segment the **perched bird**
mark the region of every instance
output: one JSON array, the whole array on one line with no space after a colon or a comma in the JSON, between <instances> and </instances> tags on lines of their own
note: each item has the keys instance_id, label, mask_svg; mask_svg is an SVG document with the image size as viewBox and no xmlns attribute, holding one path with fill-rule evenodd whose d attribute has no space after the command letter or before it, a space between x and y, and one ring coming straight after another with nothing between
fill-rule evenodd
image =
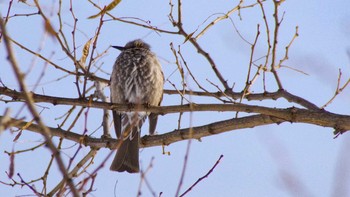
<instances>
[{"instance_id":1,"label":"perched bird","mask_svg":"<svg viewBox=\"0 0 350 197\"><path fill-rule=\"evenodd\" d=\"M135 106L136 110L138 105L148 105L159 106L162 100L163 92L164 77L161 66L155 54L150 49L150 45L138 39L127 43L124 47L116 46L112 47L118 49L122 52L117 58L112 71L111 80L111 102ZM114 171L134 173L139 172L139 144L141 127L148 115L149 121L149 134L154 134L158 118L157 114L144 112L121 112L113 111L113 116L116 135L122 142L111 165L110 170Z\"/></svg>"}]
</instances>

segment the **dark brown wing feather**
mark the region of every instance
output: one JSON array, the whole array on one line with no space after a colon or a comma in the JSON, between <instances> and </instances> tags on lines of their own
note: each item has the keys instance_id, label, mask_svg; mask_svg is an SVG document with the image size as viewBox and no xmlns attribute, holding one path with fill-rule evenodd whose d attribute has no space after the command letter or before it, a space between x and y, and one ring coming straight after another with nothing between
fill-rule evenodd
<instances>
[{"instance_id":1,"label":"dark brown wing feather","mask_svg":"<svg viewBox=\"0 0 350 197\"><path fill-rule=\"evenodd\" d=\"M118 112L114 111L112 111L114 123L115 132L118 139L122 138L121 137L121 116Z\"/></svg>"}]
</instances>

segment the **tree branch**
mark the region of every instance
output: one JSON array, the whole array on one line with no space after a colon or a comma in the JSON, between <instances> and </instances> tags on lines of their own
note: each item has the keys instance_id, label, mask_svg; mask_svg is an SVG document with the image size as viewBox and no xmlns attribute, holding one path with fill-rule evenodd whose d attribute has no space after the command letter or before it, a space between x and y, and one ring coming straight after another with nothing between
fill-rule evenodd
<instances>
[{"instance_id":1,"label":"tree branch","mask_svg":"<svg viewBox=\"0 0 350 197\"><path fill-rule=\"evenodd\" d=\"M7 30L4 23L2 18L0 16L0 24L7 53L8 53L8 58L13 69L18 82L20 87L23 92L23 95L27 105L28 109L32 115L34 120L37 122L40 129L40 133L45 139L46 144L47 143L48 147L54 156L60 170L67 184L71 190L73 196L79 196L79 195L74 185L73 181L69 175L66 169L62 158L59 151L51 140L50 136L50 130L46 126L42 120L34 105L34 101L32 96L29 92L27 87L24 81L24 75L19 68L19 66L13 52L11 43L7 33ZM34 2L37 3L37 1Z\"/></svg>"},{"instance_id":2,"label":"tree branch","mask_svg":"<svg viewBox=\"0 0 350 197\"><path fill-rule=\"evenodd\" d=\"M294 108L288 109L278 109L274 115L255 115L239 118L235 118L195 127L176 130L171 132L167 132L163 134L151 136L143 136L140 148L141 147L148 147L165 145L169 145L176 142L189 139L196 139L235 130L273 124L279 124L284 122L299 123L307 123L327 127L335 128L335 134L340 134L350 129L350 116L340 115L324 111L316 111ZM49 127L52 136L62 137L69 140L95 148L107 147L114 150L119 144L119 140L107 138L96 138L78 134L58 128ZM14 127L21 128L27 126L26 130L34 132L41 133L42 128L36 124L29 124L25 121L11 118L8 124L8 127ZM4 117L0 116L0 120Z\"/></svg>"},{"instance_id":3,"label":"tree branch","mask_svg":"<svg viewBox=\"0 0 350 197\"><path fill-rule=\"evenodd\" d=\"M260 100L258 101L267 100L276 100L280 98L284 98L289 102L298 104L306 108L313 110L321 110L316 105L298 96L292 94L284 90L279 90L276 92L269 92L245 95L245 97L248 101L255 100ZM77 105L81 106L102 108L104 107L100 107L94 106L95 102L88 102L92 105L86 105L87 100L74 98L68 98L48 96L32 93L33 99L34 97L35 102L46 102L55 105L61 104L66 105ZM240 99L243 95L243 93L236 93L232 91L226 91L225 93L221 92L200 92L198 91L180 90L178 91L184 92L189 95L196 96L207 96L222 97L229 96L235 99ZM5 95L17 100L23 101L24 97L24 93L13 90L6 87L0 87L0 95ZM165 90L164 92L171 95L174 94L178 94L177 90ZM106 107L105 109L111 109Z\"/></svg>"},{"instance_id":4,"label":"tree branch","mask_svg":"<svg viewBox=\"0 0 350 197\"><path fill-rule=\"evenodd\" d=\"M296 107L281 109L283 108L272 108L260 106L241 104L191 104L175 106L165 106L161 107L153 106L146 106L142 105L132 108L131 106L122 104L114 104L103 102L78 99L54 97L39 95L35 94L31 94L34 102L47 102L56 105L60 104L63 105L72 105L105 109L128 112L137 110L142 111L152 112L164 115L164 114L184 112L203 111L217 111L221 112L226 111L226 112L235 111L250 113L257 113L272 116L291 122L302 122L322 126L335 128L335 134L342 133L350 129L350 116L331 113L324 110L313 110L297 108ZM11 96L15 99L23 99L24 95L18 92L9 90L11 91L5 91L3 94Z\"/></svg>"}]
</instances>

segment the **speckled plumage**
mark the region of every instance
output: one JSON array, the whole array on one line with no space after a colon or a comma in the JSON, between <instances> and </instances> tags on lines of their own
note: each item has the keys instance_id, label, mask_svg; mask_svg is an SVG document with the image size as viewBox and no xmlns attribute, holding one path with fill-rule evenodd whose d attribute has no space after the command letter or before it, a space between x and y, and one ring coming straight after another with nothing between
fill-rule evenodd
<instances>
[{"instance_id":1,"label":"speckled plumage","mask_svg":"<svg viewBox=\"0 0 350 197\"><path fill-rule=\"evenodd\" d=\"M138 104L147 104L157 106L162 102L164 78L161 66L155 54L150 51L150 46L141 40L135 40L128 43L123 47L113 47L122 50L114 65L111 77L111 102L116 103L133 104L136 110ZM149 130L150 134L154 134L157 121L157 115L144 112L133 112L121 113L113 111L114 124L117 137L123 139L123 142L119 148L110 168L111 170L120 172L127 171L131 173L139 171L139 143L141 127L147 116L149 117Z\"/></svg>"}]
</instances>

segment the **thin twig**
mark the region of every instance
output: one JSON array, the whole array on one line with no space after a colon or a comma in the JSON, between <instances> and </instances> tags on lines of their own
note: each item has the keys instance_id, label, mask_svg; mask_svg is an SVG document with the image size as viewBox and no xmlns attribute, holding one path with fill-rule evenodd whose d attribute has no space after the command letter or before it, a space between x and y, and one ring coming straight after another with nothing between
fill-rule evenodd
<instances>
[{"instance_id":1,"label":"thin twig","mask_svg":"<svg viewBox=\"0 0 350 197\"><path fill-rule=\"evenodd\" d=\"M187 166L190 150L192 140L188 140L187 146L184 158L183 166L179 182L175 196L179 196L180 191L183 184L184 179L187 167ZM192 112L190 115L190 123L189 134L192 138L193 135L192 122Z\"/></svg>"},{"instance_id":2,"label":"thin twig","mask_svg":"<svg viewBox=\"0 0 350 197\"><path fill-rule=\"evenodd\" d=\"M179 196L182 197L184 196L189 192L200 182L204 179L208 177L213 171L217 166L223 157L223 155L220 155L219 159L218 159L214 165L205 175L201 177L193 184L183 193Z\"/></svg>"},{"instance_id":3,"label":"thin twig","mask_svg":"<svg viewBox=\"0 0 350 197\"><path fill-rule=\"evenodd\" d=\"M251 80L250 79L251 72L253 64L254 55L255 49L256 44L259 38L260 32L260 26L258 23L257 27L257 31L256 36L252 45L251 46L251 51L249 63L247 74L246 83L245 87L243 91L242 98L241 96L240 101L241 103L246 94L248 94L252 85L253 85Z\"/></svg>"},{"instance_id":4,"label":"thin twig","mask_svg":"<svg viewBox=\"0 0 350 197\"><path fill-rule=\"evenodd\" d=\"M280 2L281 1L273 0L274 4L274 15L273 13L275 25L273 38L272 51L271 70L274 76L279 89L283 89L283 87L280 79L277 73L276 68L277 53L278 35L280 27L282 21L279 20L279 10Z\"/></svg>"},{"instance_id":5,"label":"thin twig","mask_svg":"<svg viewBox=\"0 0 350 197\"><path fill-rule=\"evenodd\" d=\"M69 173L69 174L71 177L75 177L79 170L91 159L96 155L97 151L96 149L91 149L88 154L85 155L77 164ZM48 194L48 196L54 196L54 194L58 192L58 191L64 184L64 180L60 180L62 181L56 185L54 189L51 190Z\"/></svg>"},{"instance_id":6,"label":"thin twig","mask_svg":"<svg viewBox=\"0 0 350 197\"><path fill-rule=\"evenodd\" d=\"M79 195L70 176L68 174L64 164L63 160L60 155L59 152L53 143L51 139L50 130L46 126L41 119L39 114L36 110L32 96L29 92L24 82L23 74L20 70L15 57L14 56L11 44L6 31L5 25L2 18L0 16L0 24L6 49L8 54L8 58L12 66L16 76L18 82L20 87L24 94L25 99L30 112L35 120L38 124L41 129L41 133L44 137L47 144L52 153L55 157L59 168L63 176L65 181L69 186L74 197L78 197Z\"/></svg>"},{"instance_id":7,"label":"thin twig","mask_svg":"<svg viewBox=\"0 0 350 197\"><path fill-rule=\"evenodd\" d=\"M333 102L334 99L347 87L350 83L350 78L346 81L344 85L341 88L340 85L341 81L342 73L341 69L339 69L339 74L337 82L337 86L335 90L334 94L330 100L320 108L323 109Z\"/></svg>"}]
</instances>

